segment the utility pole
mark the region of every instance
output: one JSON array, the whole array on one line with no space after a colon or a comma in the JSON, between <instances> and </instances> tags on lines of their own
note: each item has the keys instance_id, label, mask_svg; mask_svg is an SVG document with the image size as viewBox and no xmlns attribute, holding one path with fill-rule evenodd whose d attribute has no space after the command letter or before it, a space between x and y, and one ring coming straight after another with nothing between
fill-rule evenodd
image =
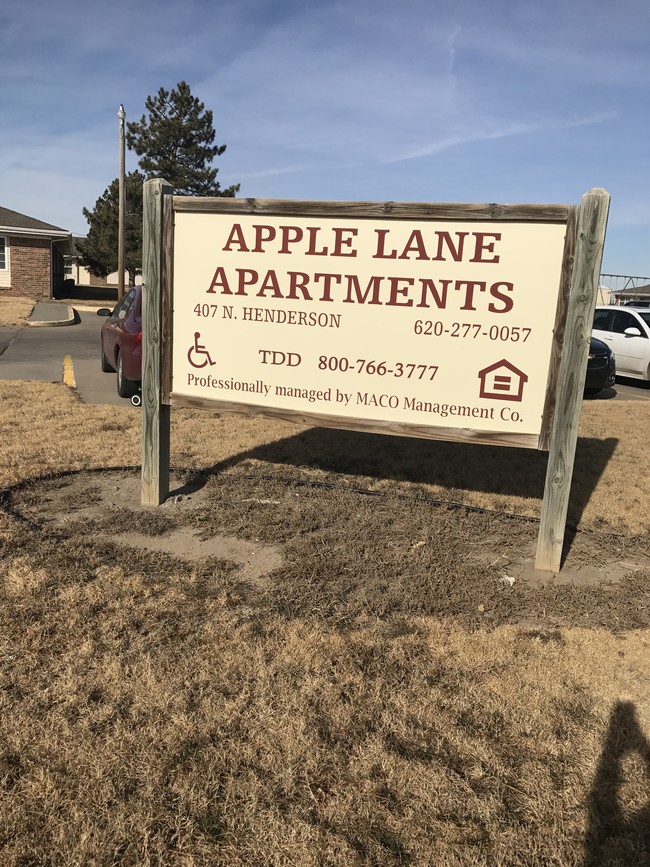
<instances>
[{"instance_id":1,"label":"utility pole","mask_svg":"<svg viewBox=\"0 0 650 867\"><path fill-rule=\"evenodd\" d=\"M124 107L121 103L117 114L119 121L120 160L119 175L119 193L118 216L118 301L122 299L124 292L125 250L125 171L125 111Z\"/></svg>"}]
</instances>

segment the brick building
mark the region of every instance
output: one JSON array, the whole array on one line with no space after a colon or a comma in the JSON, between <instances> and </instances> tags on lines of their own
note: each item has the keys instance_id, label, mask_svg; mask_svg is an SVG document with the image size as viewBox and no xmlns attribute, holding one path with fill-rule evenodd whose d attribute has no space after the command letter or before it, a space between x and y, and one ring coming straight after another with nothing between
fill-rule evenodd
<instances>
[{"instance_id":1,"label":"brick building","mask_svg":"<svg viewBox=\"0 0 650 867\"><path fill-rule=\"evenodd\" d=\"M62 286L64 277L64 257L71 253L71 235L68 231L6 208L0 206L0 293L35 298L50 298Z\"/></svg>"}]
</instances>

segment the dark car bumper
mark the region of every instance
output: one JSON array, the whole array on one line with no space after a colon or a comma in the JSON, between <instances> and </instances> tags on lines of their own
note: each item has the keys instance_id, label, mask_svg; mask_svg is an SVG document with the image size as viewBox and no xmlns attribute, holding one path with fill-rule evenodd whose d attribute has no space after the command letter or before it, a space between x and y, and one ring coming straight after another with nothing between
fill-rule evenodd
<instances>
[{"instance_id":1,"label":"dark car bumper","mask_svg":"<svg viewBox=\"0 0 650 867\"><path fill-rule=\"evenodd\" d=\"M597 349L595 350L590 350L585 383L585 390L600 390L614 385L615 381L615 360L613 354L604 350Z\"/></svg>"}]
</instances>

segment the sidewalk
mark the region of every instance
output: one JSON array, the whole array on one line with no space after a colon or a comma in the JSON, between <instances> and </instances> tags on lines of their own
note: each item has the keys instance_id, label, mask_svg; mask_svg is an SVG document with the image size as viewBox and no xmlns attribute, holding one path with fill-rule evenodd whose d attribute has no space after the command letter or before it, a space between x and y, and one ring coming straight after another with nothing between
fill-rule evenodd
<instances>
[{"instance_id":1,"label":"sidewalk","mask_svg":"<svg viewBox=\"0 0 650 867\"><path fill-rule=\"evenodd\" d=\"M75 322L75 313L72 307L64 304L54 302L38 301L28 320L29 326L55 326L70 325Z\"/></svg>"}]
</instances>

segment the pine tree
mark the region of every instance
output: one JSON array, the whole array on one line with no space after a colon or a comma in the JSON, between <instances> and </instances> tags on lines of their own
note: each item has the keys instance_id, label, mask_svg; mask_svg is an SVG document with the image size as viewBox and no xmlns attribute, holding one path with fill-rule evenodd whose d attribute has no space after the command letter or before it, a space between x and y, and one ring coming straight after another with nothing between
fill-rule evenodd
<instances>
[{"instance_id":1,"label":"pine tree","mask_svg":"<svg viewBox=\"0 0 650 867\"><path fill-rule=\"evenodd\" d=\"M83 208L83 214L89 224L89 230L85 240L77 242L81 262L94 276L105 277L118 270L119 185L117 177L97 200L93 211ZM143 188L144 177L140 172L136 171L125 175L125 267L129 275L129 282L133 285L136 275L141 272L142 256Z\"/></svg>"},{"instance_id":2,"label":"pine tree","mask_svg":"<svg viewBox=\"0 0 650 867\"><path fill-rule=\"evenodd\" d=\"M161 177L170 183L175 193L183 195L206 196L235 196L239 189L239 183L222 190L216 178L218 170L211 167L212 160L225 152L227 146L214 144L215 134L212 111L206 110L203 103L191 94L190 86L182 80L176 88L169 91L161 87L155 97L147 97L145 105L148 116L143 114L140 121L127 123L126 143L140 158L139 165L146 178Z\"/></svg>"},{"instance_id":3,"label":"pine tree","mask_svg":"<svg viewBox=\"0 0 650 867\"><path fill-rule=\"evenodd\" d=\"M192 95L189 86L182 80L172 92L160 88L156 97L147 97L145 106L148 113L137 122L127 124L126 144L141 157L139 164L142 171L130 172L125 179L126 212L125 217L125 264L131 283L141 270L142 254L142 184L147 178L162 177L170 183L177 194L201 196L235 196L239 189L239 183L222 190L216 179L218 169L210 167L212 160L225 152L226 145L214 145L215 134L212 111L205 110L204 104ZM91 210L84 208L83 213L90 226L86 239L77 243L83 263L93 275L104 277L117 270L119 207L119 182L117 178L107 188Z\"/></svg>"}]
</instances>

